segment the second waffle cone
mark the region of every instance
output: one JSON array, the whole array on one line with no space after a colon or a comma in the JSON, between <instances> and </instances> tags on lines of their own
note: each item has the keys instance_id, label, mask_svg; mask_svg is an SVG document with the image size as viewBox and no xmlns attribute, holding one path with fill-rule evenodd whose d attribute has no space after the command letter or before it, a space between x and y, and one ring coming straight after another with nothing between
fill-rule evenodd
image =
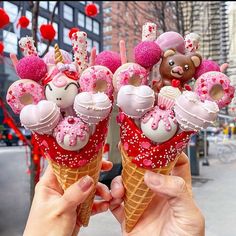
<instances>
[{"instance_id":1,"label":"second waffle cone","mask_svg":"<svg viewBox=\"0 0 236 236\"><path fill-rule=\"evenodd\" d=\"M144 176L146 169L138 167L136 164L132 163L132 158L128 156L121 143L120 148L122 159L122 164L123 168L122 173L122 178L125 190L124 204L125 212L125 227L127 233L131 232L137 223L139 219L154 197L154 193L147 186L144 181ZM176 162L173 160L167 167L163 168L158 168L152 169L153 172L158 173L164 174L166 175L170 173Z\"/></svg>"}]
</instances>

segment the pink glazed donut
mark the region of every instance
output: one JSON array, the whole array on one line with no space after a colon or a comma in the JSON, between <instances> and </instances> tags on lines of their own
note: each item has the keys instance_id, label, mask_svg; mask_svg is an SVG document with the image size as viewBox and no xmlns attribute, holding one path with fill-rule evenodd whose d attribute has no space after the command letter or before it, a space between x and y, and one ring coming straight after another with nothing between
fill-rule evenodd
<instances>
[{"instance_id":1,"label":"pink glazed donut","mask_svg":"<svg viewBox=\"0 0 236 236\"><path fill-rule=\"evenodd\" d=\"M44 99L44 90L42 86L36 82L32 80L26 79L22 79L14 82L8 89L6 98L7 102L14 112L14 113L19 114L23 108L27 105L31 104L35 104L35 105L40 101Z\"/></svg>"},{"instance_id":2,"label":"pink glazed donut","mask_svg":"<svg viewBox=\"0 0 236 236\"><path fill-rule=\"evenodd\" d=\"M220 72L215 71L211 71L203 74L198 78L195 84L195 91L198 95L202 101L208 100L216 102L220 109L221 108L222 108L230 104L230 103L234 97L234 93L235 89L231 84L230 86L230 81L228 77L224 74Z\"/></svg>"},{"instance_id":3,"label":"pink glazed donut","mask_svg":"<svg viewBox=\"0 0 236 236\"><path fill-rule=\"evenodd\" d=\"M127 85L129 84L134 86L147 85L148 81L148 73L146 69L140 65L136 63L127 63L125 64L124 64L117 69L113 77L113 85L116 91L118 92L122 86Z\"/></svg>"},{"instance_id":4,"label":"pink glazed donut","mask_svg":"<svg viewBox=\"0 0 236 236\"><path fill-rule=\"evenodd\" d=\"M93 93L99 92L103 92L110 98L112 97L113 91L113 86L112 82L113 74L108 68L104 66L96 65L97 66L92 66L83 71L79 80L79 84L82 92L95 92Z\"/></svg>"}]
</instances>

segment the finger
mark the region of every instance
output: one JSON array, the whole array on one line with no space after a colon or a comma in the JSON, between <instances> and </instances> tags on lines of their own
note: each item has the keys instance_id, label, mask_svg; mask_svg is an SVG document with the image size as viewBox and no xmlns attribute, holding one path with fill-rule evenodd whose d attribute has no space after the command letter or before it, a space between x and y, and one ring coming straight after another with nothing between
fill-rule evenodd
<instances>
[{"instance_id":1,"label":"finger","mask_svg":"<svg viewBox=\"0 0 236 236\"><path fill-rule=\"evenodd\" d=\"M148 187L154 192L159 195L166 196L169 200L169 202L172 207L175 211L179 213L180 208L182 212L184 208L185 210L186 211L191 211L193 208L193 202L192 198L187 189L187 187L185 181L181 177L175 176L171 176L158 174L150 171L146 171L144 178L144 180Z\"/></svg>"},{"instance_id":2,"label":"finger","mask_svg":"<svg viewBox=\"0 0 236 236\"><path fill-rule=\"evenodd\" d=\"M112 213L117 220L120 224L124 221L124 210L123 199L115 199L111 201L110 204L109 208Z\"/></svg>"},{"instance_id":3,"label":"finger","mask_svg":"<svg viewBox=\"0 0 236 236\"><path fill-rule=\"evenodd\" d=\"M124 194L124 187L123 185L121 176L116 176L118 177L114 178L111 184L111 194L113 198L111 202L110 203L110 207L109 207L112 213L115 217L120 223L123 222L124 218L124 206L122 205Z\"/></svg>"},{"instance_id":4,"label":"finger","mask_svg":"<svg viewBox=\"0 0 236 236\"><path fill-rule=\"evenodd\" d=\"M102 198L106 201L110 201L112 198L112 196L107 186L99 182L97 185L96 190L96 195L100 196Z\"/></svg>"},{"instance_id":5,"label":"finger","mask_svg":"<svg viewBox=\"0 0 236 236\"><path fill-rule=\"evenodd\" d=\"M106 212L109 208L109 202L103 201L101 202L96 202L93 204L92 211L92 215L99 214L99 213Z\"/></svg>"},{"instance_id":6,"label":"finger","mask_svg":"<svg viewBox=\"0 0 236 236\"><path fill-rule=\"evenodd\" d=\"M48 165L45 171L45 172L41 178L38 185L41 186L43 186L54 190L62 194L63 194L63 190L60 185L58 181L57 180L56 176L54 174L51 166L49 165Z\"/></svg>"},{"instance_id":7,"label":"finger","mask_svg":"<svg viewBox=\"0 0 236 236\"><path fill-rule=\"evenodd\" d=\"M190 164L189 159L186 154L182 152L179 156L178 160L175 166L172 171L172 175L174 176L178 176L184 179L189 190L191 190L192 189L191 184L192 180L191 175Z\"/></svg>"},{"instance_id":8,"label":"finger","mask_svg":"<svg viewBox=\"0 0 236 236\"><path fill-rule=\"evenodd\" d=\"M110 171L112 169L113 165L113 163L109 161L103 160L102 159L102 163L101 170L104 171Z\"/></svg>"},{"instance_id":9,"label":"finger","mask_svg":"<svg viewBox=\"0 0 236 236\"><path fill-rule=\"evenodd\" d=\"M111 193L112 197L116 199L120 199L123 198L124 194L124 187L123 185L121 176L118 176L112 180L111 185Z\"/></svg>"},{"instance_id":10,"label":"finger","mask_svg":"<svg viewBox=\"0 0 236 236\"><path fill-rule=\"evenodd\" d=\"M76 209L78 205L84 202L89 195L91 191L92 191L94 187L94 183L93 179L89 176L85 176L75 183L68 188L64 193L60 200L61 202L61 210L64 211L68 209Z\"/></svg>"}]
</instances>

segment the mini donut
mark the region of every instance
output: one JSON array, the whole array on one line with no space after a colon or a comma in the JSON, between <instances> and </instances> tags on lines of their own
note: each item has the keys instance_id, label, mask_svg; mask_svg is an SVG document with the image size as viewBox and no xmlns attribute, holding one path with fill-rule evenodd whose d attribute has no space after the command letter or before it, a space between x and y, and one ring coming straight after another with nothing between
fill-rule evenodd
<instances>
[{"instance_id":1,"label":"mini donut","mask_svg":"<svg viewBox=\"0 0 236 236\"><path fill-rule=\"evenodd\" d=\"M83 71L79 80L79 84L82 92L92 92L96 93L99 92L103 92L110 98L112 97L113 91L113 86L112 82L113 74L107 67L96 65L97 66L92 66Z\"/></svg>"},{"instance_id":2,"label":"mini donut","mask_svg":"<svg viewBox=\"0 0 236 236\"><path fill-rule=\"evenodd\" d=\"M197 79L195 86L195 91L198 95L202 101L208 100L216 102L220 109L221 108L228 106L230 103L234 97L234 93L235 89L231 84L230 86L230 79L224 74L220 72L215 71L211 71L203 74Z\"/></svg>"},{"instance_id":3,"label":"mini donut","mask_svg":"<svg viewBox=\"0 0 236 236\"><path fill-rule=\"evenodd\" d=\"M138 64L134 63L126 63L117 69L113 77L113 85L116 91L120 91L119 90L122 86L130 84L134 86L147 85L148 79L148 74L147 70Z\"/></svg>"},{"instance_id":4,"label":"mini donut","mask_svg":"<svg viewBox=\"0 0 236 236\"><path fill-rule=\"evenodd\" d=\"M19 114L23 108L27 105L32 104L36 104L40 101L44 99L44 90L42 86L36 82L32 80L26 79L20 79L22 80L15 81L8 89L6 98L7 102L12 109L14 113Z\"/></svg>"}]
</instances>

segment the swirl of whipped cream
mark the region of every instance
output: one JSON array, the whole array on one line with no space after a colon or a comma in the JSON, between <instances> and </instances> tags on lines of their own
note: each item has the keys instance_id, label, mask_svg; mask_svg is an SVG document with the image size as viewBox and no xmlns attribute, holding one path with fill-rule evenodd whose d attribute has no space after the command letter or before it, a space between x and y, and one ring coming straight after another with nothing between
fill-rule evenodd
<instances>
[{"instance_id":1,"label":"swirl of whipped cream","mask_svg":"<svg viewBox=\"0 0 236 236\"><path fill-rule=\"evenodd\" d=\"M181 91L177 88L170 86L165 86L161 88L159 95L160 95L167 98L175 100L173 99L175 99L179 96L181 95Z\"/></svg>"}]
</instances>

